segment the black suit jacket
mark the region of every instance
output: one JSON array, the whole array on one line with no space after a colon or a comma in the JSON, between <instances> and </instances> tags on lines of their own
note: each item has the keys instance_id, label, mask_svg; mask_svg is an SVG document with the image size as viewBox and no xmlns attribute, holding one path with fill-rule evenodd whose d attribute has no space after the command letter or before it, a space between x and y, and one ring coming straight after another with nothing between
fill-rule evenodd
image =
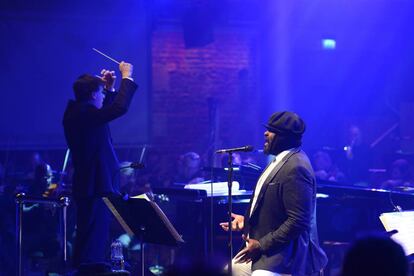
<instances>
[{"instance_id":1,"label":"black suit jacket","mask_svg":"<svg viewBox=\"0 0 414 276\"><path fill-rule=\"evenodd\" d=\"M245 216L245 231L251 238L259 240L262 250L261 256L252 262L252 270L262 269L296 276L303 275L313 275L323 269L327 262L326 255L319 246L316 223L316 184L313 171L308 158L304 152L297 149L287 155L272 171L263 184L252 213L249 218L250 205Z\"/></svg>"},{"instance_id":2,"label":"black suit jacket","mask_svg":"<svg viewBox=\"0 0 414 276\"><path fill-rule=\"evenodd\" d=\"M99 109L92 105L85 102L69 101L64 114L63 123L66 140L71 151L74 168L73 185L73 196L76 198L82 198L94 196L102 196L119 193L119 178L117 177L119 166L118 160L113 149L111 137L108 123L126 113L127 111L137 86L134 82L128 79L123 79L118 93L108 93L105 99L103 107Z\"/></svg>"}]
</instances>

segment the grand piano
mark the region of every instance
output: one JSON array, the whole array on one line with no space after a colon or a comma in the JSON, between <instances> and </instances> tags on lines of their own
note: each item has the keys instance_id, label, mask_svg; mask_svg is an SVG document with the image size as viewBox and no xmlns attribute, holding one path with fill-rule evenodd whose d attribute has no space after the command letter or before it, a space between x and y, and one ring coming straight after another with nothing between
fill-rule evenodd
<instances>
[{"instance_id":1,"label":"grand piano","mask_svg":"<svg viewBox=\"0 0 414 276\"><path fill-rule=\"evenodd\" d=\"M336 262L340 264L346 246L358 236L374 232L386 232L379 219L380 213L392 212L398 209L407 210L414 209L414 191L397 191L348 186L327 182L319 182L317 190L317 218L320 241L331 258L331 267ZM211 196L204 190L188 190L181 188L161 188L153 190L157 202L171 220L186 242L185 246L178 251L178 257L182 255L189 257L203 257L214 256L214 258L221 258L225 263L227 251L227 235L219 226L219 222L228 221L226 216L228 199L226 194L216 194ZM247 207L252 191L246 190L235 193L232 197L234 213L243 214ZM237 251L242 242L240 235L236 233L233 238L233 248Z\"/></svg>"}]
</instances>

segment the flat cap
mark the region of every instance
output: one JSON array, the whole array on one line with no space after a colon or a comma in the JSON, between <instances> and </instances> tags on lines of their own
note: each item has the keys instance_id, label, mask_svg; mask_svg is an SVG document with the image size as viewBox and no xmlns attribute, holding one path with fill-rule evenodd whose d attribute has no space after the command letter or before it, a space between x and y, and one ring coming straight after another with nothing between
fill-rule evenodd
<instances>
[{"instance_id":1,"label":"flat cap","mask_svg":"<svg viewBox=\"0 0 414 276\"><path fill-rule=\"evenodd\" d=\"M301 136L305 132L306 126L303 120L295 113L287 111L277 112L273 113L269 119L268 123L264 125L268 131L273 132L277 134L288 135Z\"/></svg>"}]
</instances>

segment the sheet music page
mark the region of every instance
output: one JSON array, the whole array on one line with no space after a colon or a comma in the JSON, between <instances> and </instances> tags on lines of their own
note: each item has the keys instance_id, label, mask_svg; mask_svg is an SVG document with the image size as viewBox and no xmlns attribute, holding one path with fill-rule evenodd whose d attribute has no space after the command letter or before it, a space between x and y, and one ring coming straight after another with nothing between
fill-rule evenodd
<instances>
[{"instance_id":1,"label":"sheet music page","mask_svg":"<svg viewBox=\"0 0 414 276\"><path fill-rule=\"evenodd\" d=\"M127 235L133 236L134 234L134 233L131 228L130 228L126 222L119 213L115 207L112 203L107 197L103 197L102 199L112 213L116 219L120 224L124 230L129 234Z\"/></svg>"},{"instance_id":2,"label":"sheet music page","mask_svg":"<svg viewBox=\"0 0 414 276\"><path fill-rule=\"evenodd\" d=\"M130 197L131 198L144 199L148 201L150 201L150 200L147 194L145 193L143 194L142 194Z\"/></svg>"},{"instance_id":3,"label":"sheet music page","mask_svg":"<svg viewBox=\"0 0 414 276\"><path fill-rule=\"evenodd\" d=\"M380 215L380 219L385 228L387 232L394 230L399 231L391 237L394 241L398 242L403 248L406 254L407 255L414 254L414 211L405 211L407 212L402 212L384 213Z\"/></svg>"},{"instance_id":4,"label":"sheet music page","mask_svg":"<svg viewBox=\"0 0 414 276\"><path fill-rule=\"evenodd\" d=\"M214 182L213 184L212 182L213 190L213 195L218 195L216 194L224 195L228 195L228 183L226 182ZM211 183L207 183L205 184L188 184L184 186L184 189L188 189L205 190L208 196L211 196ZM239 182L233 180L232 185L232 193L234 194L238 192L240 187Z\"/></svg>"},{"instance_id":5,"label":"sheet music page","mask_svg":"<svg viewBox=\"0 0 414 276\"><path fill-rule=\"evenodd\" d=\"M153 207L160 218L164 223L176 240L180 242L184 242L181 235L180 235L172 224L167 217L160 207L154 202L150 202Z\"/></svg>"}]
</instances>

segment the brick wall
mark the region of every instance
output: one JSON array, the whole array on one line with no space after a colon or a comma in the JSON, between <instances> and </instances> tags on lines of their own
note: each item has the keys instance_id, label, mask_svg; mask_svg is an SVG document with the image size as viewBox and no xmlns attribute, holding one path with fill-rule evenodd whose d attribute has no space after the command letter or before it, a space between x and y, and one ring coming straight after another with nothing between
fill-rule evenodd
<instances>
[{"instance_id":1,"label":"brick wall","mask_svg":"<svg viewBox=\"0 0 414 276\"><path fill-rule=\"evenodd\" d=\"M261 136L261 130L258 124L258 112L257 73L257 55L255 47L255 32L246 31L245 27L216 30L214 42L202 48L186 49L181 29L178 27L155 30L152 37L152 101L151 107L152 117L152 142L166 154L174 157L188 151L195 151L204 155L212 142L210 131L214 120L210 118L208 98L216 99L217 105L218 131L216 147L227 146L237 146L244 143L251 144Z\"/></svg>"}]
</instances>

